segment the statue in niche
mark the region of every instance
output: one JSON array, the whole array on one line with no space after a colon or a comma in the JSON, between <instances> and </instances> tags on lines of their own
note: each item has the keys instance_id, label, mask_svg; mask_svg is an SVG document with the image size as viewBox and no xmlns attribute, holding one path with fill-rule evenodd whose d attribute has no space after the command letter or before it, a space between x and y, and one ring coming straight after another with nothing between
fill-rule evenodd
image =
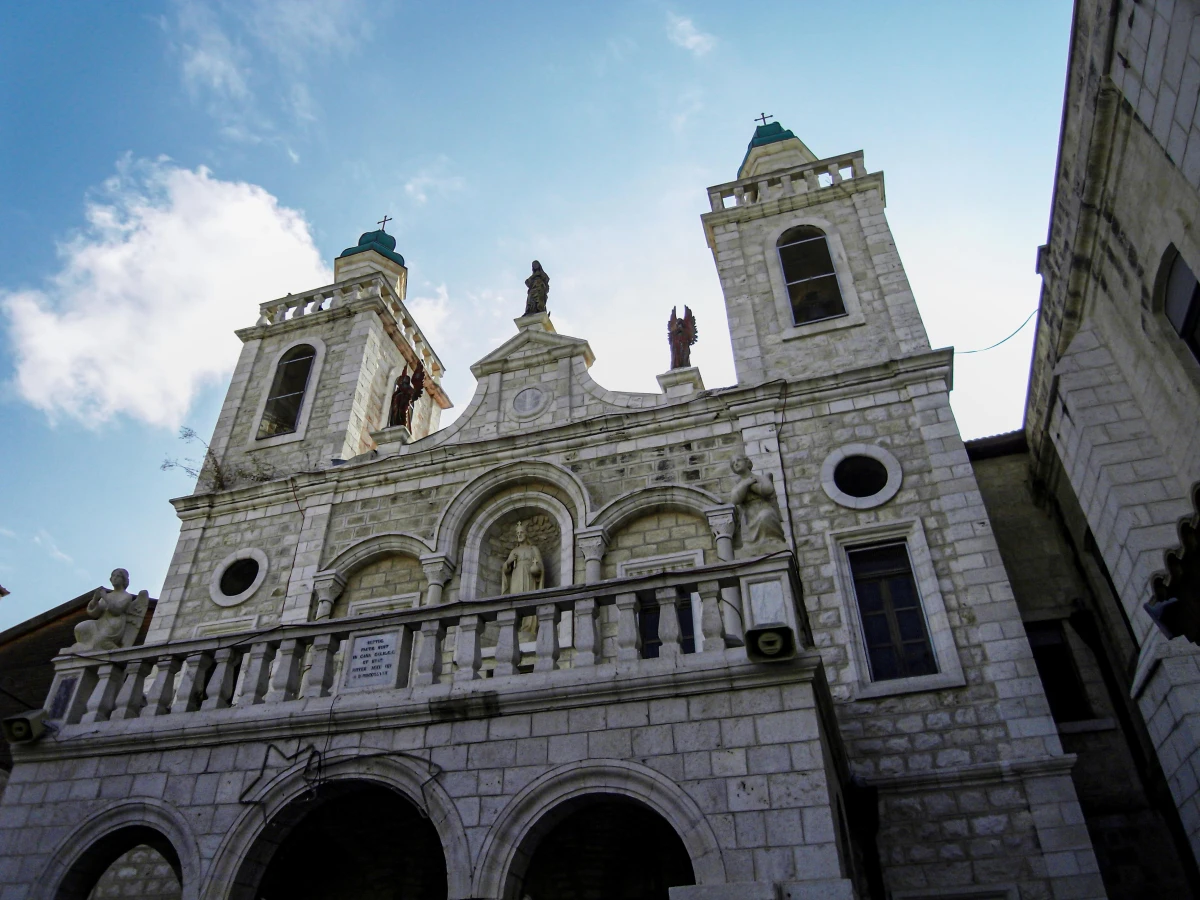
<instances>
[{"instance_id":1,"label":"statue in niche","mask_svg":"<svg viewBox=\"0 0 1200 900\"><path fill-rule=\"evenodd\" d=\"M738 510L742 546L757 549L766 549L772 545L786 544L772 473L764 475L753 473L753 464L745 455L739 455L731 461L731 467L738 479L731 495L731 501Z\"/></svg>"},{"instance_id":2,"label":"statue in niche","mask_svg":"<svg viewBox=\"0 0 1200 900\"><path fill-rule=\"evenodd\" d=\"M516 524L516 538L518 543L512 550L505 561L502 572L502 594L516 594L539 590L544 587L545 573L540 550L528 540L524 521Z\"/></svg>"},{"instance_id":3,"label":"statue in niche","mask_svg":"<svg viewBox=\"0 0 1200 900\"><path fill-rule=\"evenodd\" d=\"M100 587L94 593L86 608L90 618L76 625L74 631L76 642L69 650L76 651L114 650L132 644L142 624L149 605L149 596L147 590L142 590L135 596L128 592L129 575L126 569L118 568L112 571L110 578L113 590Z\"/></svg>"},{"instance_id":4,"label":"statue in niche","mask_svg":"<svg viewBox=\"0 0 1200 900\"><path fill-rule=\"evenodd\" d=\"M423 394L426 375L423 365L419 362L412 376L408 374L407 366L396 382L391 399L388 423L388 427L403 425L411 430L411 420L413 407Z\"/></svg>"},{"instance_id":5,"label":"statue in niche","mask_svg":"<svg viewBox=\"0 0 1200 900\"><path fill-rule=\"evenodd\" d=\"M524 315L528 316L546 312L549 286L549 277L543 269L539 261L535 260L532 263L532 274L525 282L527 289L527 300Z\"/></svg>"},{"instance_id":6,"label":"statue in niche","mask_svg":"<svg viewBox=\"0 0 1200 900\"><path fill-rule=\"evenodd\" d=\"M671 355L670 369L686 368L691 366L690 357L690 347L695 344L698 339L698 331L695 318L689 307L685 306L685 315L681 318L677 317L676 307L673 307L668 327L668 336Z\"/></svg>"}]
</instances>

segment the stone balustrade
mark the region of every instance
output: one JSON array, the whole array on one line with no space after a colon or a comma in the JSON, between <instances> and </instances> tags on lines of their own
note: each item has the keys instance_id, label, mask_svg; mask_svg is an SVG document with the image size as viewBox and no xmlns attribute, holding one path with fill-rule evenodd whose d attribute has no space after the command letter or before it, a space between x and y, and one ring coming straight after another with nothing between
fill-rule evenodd
<instances>
[{"instance_id":1,"label":"stone balustrade","mask_svg":"<svg viewBox=\"0 0 1200 900\"><path fill-rule=\"evenodd\" d=\"M712 187L709 191L711 211L716 212L727 208L752 205L821 189L867 175L862 151L856 151L788 169L767 173Z\"/></svg>"},{"instance_id":2,"label":"stone balustrade","mask_svg":"<svg viewBox=\"0 0 1200 900\"><path fill-rule=\"evenodd\" d=\"M270 704L368 691L415 691L428 686L489 680L489 689L500 690L569 675L575 685L593 669L598 683L610 684L616 670L693 655L689 671L729 665L726 649L741 642L727 632L721 604L741 601L739 613L747 626L763 618L758 598L767 594L778 598L772 617L795 629L799 645L812 646L795 565L790 553L771 557L479 600L449 603L375 615L306 623L235 634L57 657L55 677L46 701L47 717L63 725L90 724Z\"/></svg>"}]
</instances>

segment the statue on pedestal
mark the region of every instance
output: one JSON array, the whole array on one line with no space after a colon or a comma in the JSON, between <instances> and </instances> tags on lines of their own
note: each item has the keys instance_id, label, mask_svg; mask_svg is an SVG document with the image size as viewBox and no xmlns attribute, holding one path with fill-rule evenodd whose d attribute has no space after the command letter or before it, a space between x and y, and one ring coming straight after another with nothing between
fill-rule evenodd
<instances>
[{"instance_id":1,"label":"statue on pedestal","mask_svg":"<svg viewBox=\"0 0 1200 900\"><path fill-rule=\"evenodd\" d=\"M391 399L388 423L388 427L403 425L411 429L411 417L413 407L424 391L424 385L426 374L422 364L418 363L414 374L409 376L407 366L396 382Z\"/></svg>"},{"instance_id":2,"label":"statue on pedestal","mask_svg":"<svg viewBox=\"0 0 1200 900\"><path fill-rule=\"evenodd\" d=\"M698 331L695 318L689 307L685 306L685 315L681 318L677 317L676 307L673 307L668 327L668 336L671 353L670 369L687 368L691 366L690 357L690 347L695 344L698 339Z\"/></svg>"},{"instance_id":3,"label":"statue on pedestal","mask_svg":"<svg viewBox=\"0 0 1200 900\"><path fill-rule=\"evenodd\" d=\"M739 478L731 494L731 501L738 510L742 546L757 549L768 549L775 545L785 545L786 542L772 474L760 475L753 474L753 464L745 455L740 455L731 460L731 468Z\"/></svg>"},{"instance_id":4,"label":"statue on pedestal","mask_svg":"<svg viewBox=\"0 0 1200 900\"><path fill-rule=\"evenodd\" d=\"M549 277L543 269L539 261L535 260L532 263L532 275L524 281L527 288L527 300L524 315L528 316L546 312L549 286Z\"/></svg>"},{"instance_id":5,"label":"statue on pedestal","mask_svg":"<svg viewBox=\"0 0 1200 900\"><path fill-rule=\"evenodd\" d=\"M132 644L142 624L149 605L149 596L147 590L142 590L135 596L128 592L129 575L126 569L117 568L109 575L113 590L101 587L96 590L87 606L87 613L91 618L76 625L74 631L76 642L69 650L74 651L115 650Z\"/></svg>"},{"instance_id":6,"label":"statue on pedestal","mask_svg":"<svg viewBox=\"0 0 1200 900\"><path fill-rule=\"evenodd\" d=\"M502 572L502 594L516 594L543 589L545 575L542 557L539 549L528 541L524 522L519 522L516 526L516 535L517 543L505 561Z\"/></svg>"}]
</instances>

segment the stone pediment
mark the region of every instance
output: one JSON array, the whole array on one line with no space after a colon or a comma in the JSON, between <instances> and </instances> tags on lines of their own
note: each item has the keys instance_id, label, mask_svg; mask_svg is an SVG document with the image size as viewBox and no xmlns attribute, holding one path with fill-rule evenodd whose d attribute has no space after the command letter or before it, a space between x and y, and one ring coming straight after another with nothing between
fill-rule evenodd
<instances>
[{"instance_id":1,"label":"stone pediment","mask_svg":"<svg viewBox=\"0 0 1200 900\"><path fill-rule=\"evenodd\" d=\"M577 356L582 356L587 367L595 361L594 353L585 339L566 336L534 326L525 329L471 366L471 372L478 379L494 372L514 371L555 360Z\"/></svg>"}]
</instances>

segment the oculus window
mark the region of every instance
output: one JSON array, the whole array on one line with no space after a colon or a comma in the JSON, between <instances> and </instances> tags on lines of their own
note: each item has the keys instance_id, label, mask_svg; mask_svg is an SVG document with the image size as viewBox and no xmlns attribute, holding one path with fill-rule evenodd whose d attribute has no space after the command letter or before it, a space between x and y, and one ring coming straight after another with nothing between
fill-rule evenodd
<instances>
[{"instance_id":1,"label":"oculus window","mask_svg":"<svg viewBox=\"0 0 1200 900\"><path fill-rule=\"evenodd\" d=\"M299 345L286 353L279 361L264 410L257 435L258 440L296 432L309 378L315 357L315 349L309 345Z\"/></svg>"},{"instance_id":2,"label":"oculus window","mask_svg":"<svg viewBox=\"0 0 1200 900\"><path fill-rule=\"evenodd\" d=\"M1180 255L1176 255L1172 263L1167 282L1164 303L1164 311L1169 322L1196 359L1200 362L1200 287L1194 274Z\"/></svg>"},{"instance_id":3,"label":"oculus window","mask_svg":"<svg viewBox=\"0 0 1200 900\"><path fill-rule=\"evenodd\" d=\"M851 548L847 551L873 682L924 675L937 674L938 670L927 630L922 607L905 543L900 542L878 546Z\"/></svg>"},{"instance_id":4,"label":"oculus window","mask_svg":"<svg viewBox=\"0 0 1200 900\"><path fill-rule=\"evenodd\" d=\"M802 225L785 231L776 244L795 326L846 315L846 309L843 301L825 233L814 226Z\"/></svg>"}]
</instances>

